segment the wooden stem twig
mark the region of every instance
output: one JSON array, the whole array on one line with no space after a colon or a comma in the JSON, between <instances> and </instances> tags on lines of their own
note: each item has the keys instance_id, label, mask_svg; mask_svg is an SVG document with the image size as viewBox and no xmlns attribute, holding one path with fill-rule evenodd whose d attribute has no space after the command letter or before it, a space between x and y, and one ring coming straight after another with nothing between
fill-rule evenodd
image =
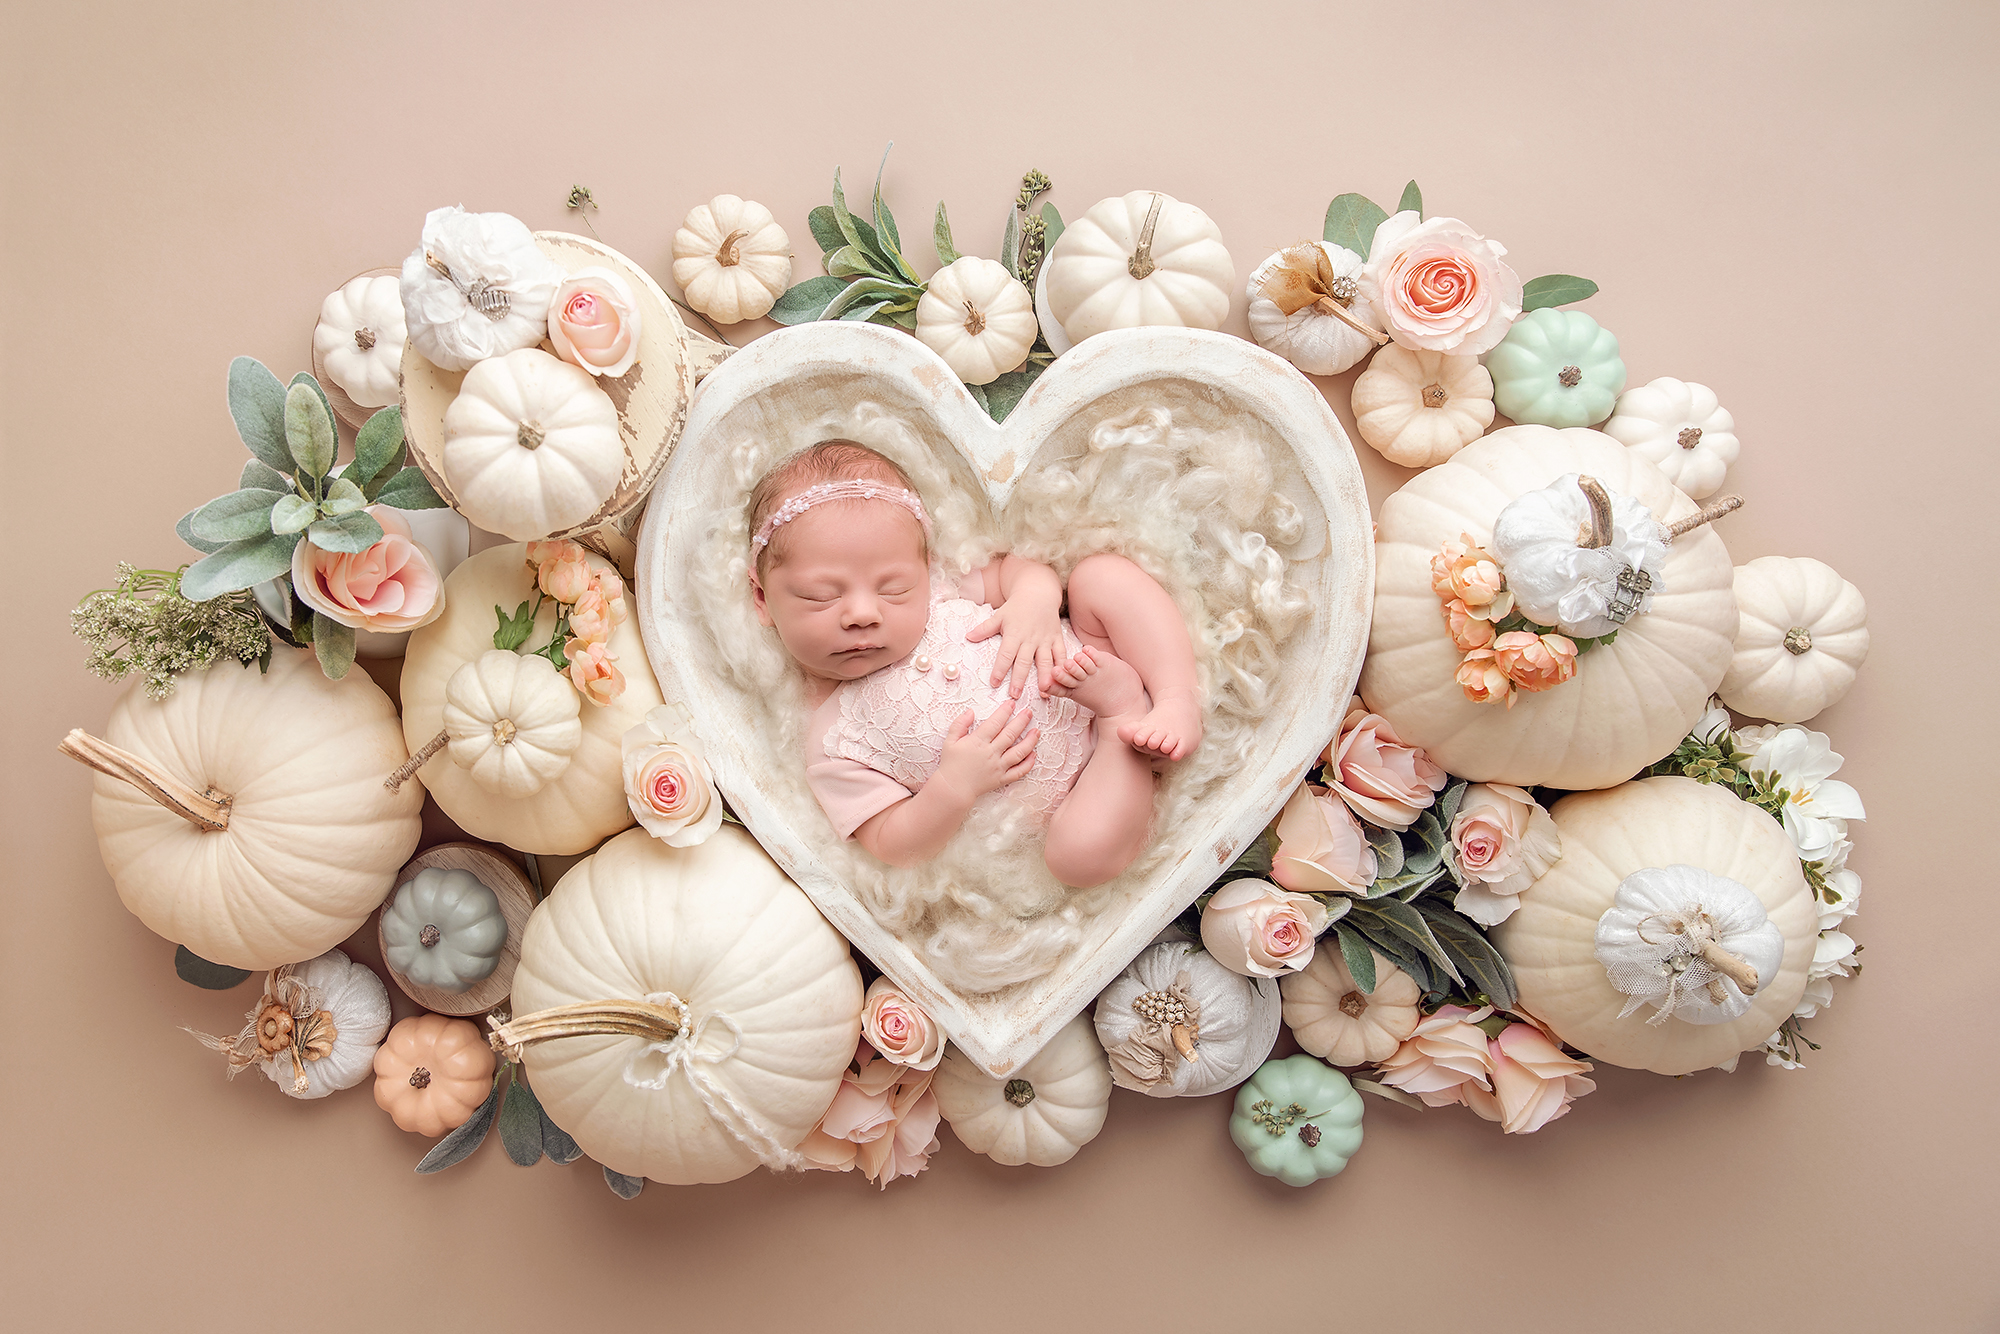
<instances>
[{"instance_id":1,"label":"wooden stem twig","mask_svg":"<svg viewBox=\"0 0 2000 1334\"><path fill-rule=\"evenodd\" d=\"M61 753L111 777L125 781L205 832L220 832L228 827L232 797L211 788L197 792L192 786L149 761L78 729L72 729L57 746Z\"/></svg>"},{"instance_id":2,"label":"wooden stem twig","mask_svg":"<svg viewBox=\"0 0 2000 1334\"><path fill-rule=\"evenodd\" d=\"M1712 502L1703 508L1696 514L1677 521L1667 526L1668 541L1672 542L1688 532L1712 522L1741 507L1744 503L1743 498L1735 495L1729 495Z\"/></svg>"},{"instance_id":3,"label":"wooden stem twig","mask_svg":"<svg viewBox=\"0 0 2000 1334\"><path fill-rule=\"evenodd\" d=\"M385 780L384 786L394 793L423 766L449 743L449 732L441 731Z\"/></svg>"},{"instance_id":4,"label":"wooden stem twig","mask_svg":"<svg viewBox=\"0 0 2000 1334\"><path fill-rule=\"evenodd\" d=\"M488 1042L497 1051L517 1060L521 1048L531 1043L575 1036L614 1035L639 1037L655 1043L672 1041L680 1032L680 1012L675 1008L644 1001L617 999L555 1007L494 1024Z\"/></svg>"}]
</instances>

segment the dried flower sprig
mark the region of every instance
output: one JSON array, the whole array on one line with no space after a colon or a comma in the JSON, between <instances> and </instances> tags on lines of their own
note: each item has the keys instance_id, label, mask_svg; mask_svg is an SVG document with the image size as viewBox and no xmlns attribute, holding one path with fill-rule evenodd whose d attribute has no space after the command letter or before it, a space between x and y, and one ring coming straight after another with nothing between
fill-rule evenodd
<instances>
[{"instance_id":1,"label":"dried flower sprig","mask_svg":"<svg viewBox=\"0 0 2000 1334\"><path fill-rule=\"evenodd\" d=\"M136 671L145 674L147 695L160 700L172 693L175 674L203 669L224 658L268 664L272 636L250 592L236 592L196 603L179 594L182 571L142 570L121 561L115 587L90 592L71 613L71 629L90 648L89 671L114 682Z\"/></svg>"}]
</instances>

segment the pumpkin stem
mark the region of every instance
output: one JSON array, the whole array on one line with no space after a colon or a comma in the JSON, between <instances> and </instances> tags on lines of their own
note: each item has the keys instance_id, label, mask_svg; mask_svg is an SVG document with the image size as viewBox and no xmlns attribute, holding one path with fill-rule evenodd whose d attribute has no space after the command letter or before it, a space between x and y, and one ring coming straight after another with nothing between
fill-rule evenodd
<instances>
[{"instance_id":1,"label":"pumpkin stem","mask_svg":"<svg viewBox=\"0 0 2000 1334\"><path fill-rule=\"evenodd\" d=\"M531 421L523 421L517 429L517 442L520 447L529 450L535 450L544 442L545 432L539 423Z\"/></svg>"},{"instance_id":2,"label":"pumpkin stem","mask_svg":"<svg viewBox=\"0 0 2000 1334\"><path fill-rule=\"evenodd\" d=\"M61 753L111 777L127 782L206 833L226 830L233 798L210 787L199 792L161 767L79 729L72 729L57 747Z\"/></svg>"},{"instance_id":3,"label":"pumpkin stem","mask_svg":"<svg viewBox=\"0 0 2000 1334\"><path fill-rule=\"evenodd\" d=\"M1677 444L1684 450L1692 450L1697 447L1703 435L1703 430L1699 427L1691 426L1682 429L1677 435Z\"/></svg>"},{"instance_id":4,"label":"pumpkin stem","mask_svg":"<svg viewBox=\"0 0 2000 1334\"><path fill-rule=\"evenodd\" d=\"M1006 1101L1018 1108L1024 1108L1036 1099L1036 1092L1032 1084L1027 1080L1017 1078L1007 1081L1003 1091Z\"/></svg>"},{"instance_id":5,"label":"pumpkin stem","mask_svg":"<svg viewBox=\"0 0 2000 1334\"><path fill-rule=\"evenodd\" d=\"M1734 981L1745 996L1753 996L1757 991L1759 982L1757 970L1744 959L1726 949L1713 938L1703 941L1698 953L1713 969Z\"/></svg>"},{"instance_id":6,"label":"pumpkin stem","mask_svg":"<svg viewBox=\"0 0 2000 1334\"><path fill-rule=\"evenodd\" d=\"M401 786L413 776L421 766L438 753L449 741L449 732L441 731L385 780L384 786L393 792L399 791Z\"/></svg>"},{"instance_id":7,"label":"pumpkin stem","mask_svg":"<svg viewBox=\"0 0 2000 1334\"><path fill-rule=\"evenodd\" d=\"M1152 196L1148 213L1143 224L1136 248L1128 261L1128 271L1135 280L1144 280L1157 268L1150 252L1164 196L1156 192Z\"/></svg>"},{"instance_id":8,"label":"pumpkin stem","mask_svg":"<svg viewBox=\"0 0 2000 1334\"><path fill-rule=\"evenodd\" d=\"M364 352L370 350L376 345L377 336L370 328L362 327L355 330L354 339L358 349Z\"/></svg>"},{"instance_id":9,"label":"pumpkin stem","mask_svg":"<svg viewBox=\"0 0 2000 1334\"><path fill-rule=\"evenodd\" d=\"M1356 317L1337 300L1323 298L1314 304L1315 310L1338 319L1367 338L1378 348L1391 341L1389 335L1375 329Z\"/></svg>"},{"instance_id":10,"label":"pumpkin stem","mask_svg":"<svg viewBox=\"0 0 2000 1334\"><path fill-rule=\"evenodd\" d=\"M1608 494L1602 484L1591 476L1579 476L1577 485L1586 497L1591 510L1588 530L1579 529L1577 546L1587 549L1599 549L1609 545L1612 538L1612 505Z\"/></svg>"},{"instance_id":11,"label":"pumpkin stem","mask_svg":"<svg viewBox=\"0 0 2000 1334\"><path fill-rule=\"evenodd\" d=\"M716 254L717 262L723 266L735 266L741 263L740 243L748 235L744 230L738 229L731 231L723 240Z\"/></svg>"},{"instance_id":12,"label":"pumpkin stem","mask_svg":"<svg viewBox=\"0 0 2000 1334\"><path fill-rule=\"evenodd\" d=\"M1745 503L1741 496L1729 495L1721 498L1704 507L1697 513L1667 526L1667 541L1671 542L1701 526L1710 523L1739 508Z\"/></svg>"},{"instance_id":13,"label":"pumpkin stem","mask_svg":"<svg viewBox=\"0 0 2000 1334\"><path fill-rule=\"evenodd\" d=\"M1435 409L1442 408L1449 399L1450 395L1444 388L1441 383L1434 382L1424 387L1421 394L1422 402L1426 408Z\"/></svg>"},{"instance_id":14,"label":"pumpkin stem","mask_svg":"<svg viewBox=\"0 0 2000 1334\"><path fill-rule=\"evenodd\" d=\"M1795 656L1802 655L1810 651L1813 645L1811 633L1805 626L1795 626L1788 629L1783 640L1784 646L1789 653Z\"/></svg>"},{"instance_id":15,"label":"pumpkin stem","mask_svg":"<svg viewBox=\"0 0 2000 1334\"><path fill-rule=\"evenodd\" d=\"M511 1060L519 1060L522 1048L532 1043L567 1037L605 1035L641 1037L652 1043L669 1042L680 1033L680 1010L646 1001L613 999L556 1007L517 1017L505 1022L494 1022L488 1039L491 1046Z\"/></svg>"},{"instance_id":16,"label":"pumpkin stem","mask_svg":"<svg viewBox=\"0 0 2000 1334\"><path fill-rule=\"evenodd\" d=\"M986 326L985 316L968 300L963 302L967 315L964 325L968 335L976 337L983 333Z\"/></svg>"}]
</instances>

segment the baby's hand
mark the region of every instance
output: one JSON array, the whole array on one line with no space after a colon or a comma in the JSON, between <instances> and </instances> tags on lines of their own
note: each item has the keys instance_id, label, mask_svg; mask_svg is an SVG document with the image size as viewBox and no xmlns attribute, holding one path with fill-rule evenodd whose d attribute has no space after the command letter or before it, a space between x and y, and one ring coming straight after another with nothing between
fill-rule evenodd
<instances>
[{"instance_id":1,"label":"baby's hand","mask_svg":"<svg viewBox=\"0 0 2000 1334\"><path fill-rule=\"evenodd\" d=\"M1038 731L1032 727L1031 712L997 707L987 719L974 725L974 712L969 708L953 722L944 744L940 765L929 782L943 783L969 807L977 798L1026 776L1033 769Z\"/></svg>"},{"instance_id":2,"label":"baby's hand","mask_svg":"<svg viewBox=\"0 0 2000 1334\"><path fill-rule=\"evenodd\" d=\"M992 616L966 633L967 642L979 642L997 633L1003 637L988 684L995 687L1010 676L1009 697L1019 698L1030 671L1038 672L1039 688L1045 694L1052 687L1055 664L1068 658L1060 621L1060 595L1054 603L1033 593L1010 597Z\"/></svg>"}]
</instances>

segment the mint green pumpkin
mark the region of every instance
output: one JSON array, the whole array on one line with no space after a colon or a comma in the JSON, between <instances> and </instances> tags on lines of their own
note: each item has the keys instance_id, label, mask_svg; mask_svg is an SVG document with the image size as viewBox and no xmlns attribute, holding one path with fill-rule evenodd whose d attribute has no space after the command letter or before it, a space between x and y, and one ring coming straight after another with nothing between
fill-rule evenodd
<instances>
[{"instance_id":1,"label":"mint green pumpkin","mask_svg":"<svg viewBox=\"0 0 2000 1334\"><path fill-rule=\"evenodd\" d=\"M1341 1172L1362 1143L1362 1098L1344 1074L1304 1054L1268 1061L1238 1090L1230 1125L1231 1137L1256 1172L1301 1187Z\"/></svg>"},{"instance_id":2,"label":"mint green pumpkin","mask_svg":"<svg viewBox=\"0 0 2000 1334\"><path fill-rule=\"evenodd\" d=\"M1485 354L1484 362L1493 379L1495 407L1515 422L1563 428L1594 426L1610 417L1628 376L1616 337L1588 315L1577 311L1542 307L1515 320L1504 340Z\"/></svg>"},{"instance_id":3,"label":"mint green pumpkin","mask_svg":"<svg viewBox=\"0 0 2000 1334\"><path fill-rule=\"evenodd\" d=\"M506 921L495 892L468 871L431 867L423 870L399 887L383 910L380 927L385 959L391 967L414 984L459 993L490 976L497 967L506 938Z\"/></svg>"}]
</instances>

